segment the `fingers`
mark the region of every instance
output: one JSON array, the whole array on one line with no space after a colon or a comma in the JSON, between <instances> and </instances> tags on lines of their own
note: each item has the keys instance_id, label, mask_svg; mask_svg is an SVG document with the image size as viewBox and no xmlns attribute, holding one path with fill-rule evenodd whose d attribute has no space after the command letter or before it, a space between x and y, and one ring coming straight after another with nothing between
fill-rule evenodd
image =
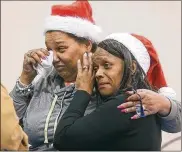
<instances>
[{"instance_id":1,"label":"fingers","mask_svg":"<svg viewBox=\"0 0 182 152\"><path fill-rule=\"evenodd\" d=\"M135 112L136 110L136 104L138 104L138 102L126 102L122 104L117 107L119 109L120 109L122 113L126 113Z\"/></svg>"},{"instance_id":2,"label":"fingers","mask_svg":"<svg viewBox=\"0 0 182 152\"><path fill-rule=\"evenodd\" d=\"M25 62L23 63L27 64L31 64L36 65L37 64L36 60L33 59L35 58L29 57L26 55L24 57Z\"/></svg>"},{"instance_id":3,"label":"fingers","mask_svg":"<svg viewBox=\"0 0 182 152\"><path fill-rule=\"evenodd\" d=\"M138 103L140 102L135 102L132 101L128 102L123 103L116 108L123 109L135 106L137 103Z\"/></svg>"},{"instance_id":4,"label":"fingers","mask_svg":"<svg viewBox=\"0 0 182 152\"><path fill-rule=\"evenodd\" d=\"M83 56L83 69L84 71L88 71L89 69L89 62L88 57L89 59L88 54L86 51Z\"/></svg>"},{"instance_id":5,"label":"fingers","mask_svg":"<svg viewBox=\"0 0 182 152\"><path fill-rule=\"evenodd\" d=\"M136 114L130 118L133 120L135 120L140 118L140 116ZM151 114L147 111L144 111L145 116L149 116Z\"/></svg>"},{"instance_id":6,"label":"fingers","mask_svg":"<svg viewBox=\"0 0 182 152\"><path fill-rule=\"evenodd\" d=\"M47 56L51 55L50 54L50 52L46 49L40 48L41 53L42 52Z\"/></svg>"},{"instance_id":7,"label":"fingers","mask_svg":"<svg viewBox=\"0 0 182 152\"><path fill-rule=\"evenodd\" d=\"M140 116L136 114L130 118L133 120L135 120L140 118Z\"/></svg>"},{"instance_id":8,"label":"fingers","mask_svg":"<svg viewBox=\"0 0 182 152\"><path fill-rule=\"evenodd\" d=\"M82 73L82 67L80 59L77 61L77 64L78 74Z\"/></svg>"},{"instance_id":9,"label":"fingers","mask_svg":"<svg viewBox=\"0 0 182 152\"><path fill-rule=\"evenodd\" d=\"M33 61L31 58L35 59L33 60L36 62L40 64L42 62L41 59L46 59L47 57L47 55L48 57L50 53L45 49L41 48L39 49L32 50L28 51L25 55L27 56L25 57L29 57L25 59L29 60L26 62L30 62Z\"/></svg>"},{"instance_id":10,"label":"fingers","mask_svg":"<svg viewBox=\"0 0 182 152\"><path fill-rule=\"evenodd\" d=\"M47 55L48 56L45 52L44 50L44 52L40 50L35 53L40 57L38 58L47 59Z\"/></svg>"},{"instance_id":11,"label":"fingers","mask_svg":"<svg viewBox=\"0 0 182 152\"><path fill-rule=\"evenodd\" d=\"M92 53L86 53L88 52L84 53L83 58L83 67L82 68L84 72L87 71L91 74L92 74L93 70L93 66L92 57Z\"/></svg>"},{"instance_id":12,"label":"fingers","mask_svg":"<svg viewBox=\"0 0 182 152\"><path fill-rule=\"evenodd\" d=\"M144 98L145 98L146 93L144 92L140 92L133 94L127 98L127 101L135 101L140 100L140 96L142 100Z\"/></svg>"},{"instance_id":13,"label":"fingers","mask_svg":"<svg viewBox=\"0 0 182 152\"><path fill-rule=\"evenodd\" d=\"M123 113L127 113L136 112L136 107L130 107L132 108L122 109L121 112Z\"/></svg>"},{"instance_id":14,"label":"fingers","mask_svg":"<svg viewBox=\"0 0 182 152\"><path fill-rule=\"evenodd\" d=\"M32 58L37 62L38 62L40 65L42 61L41 60L37 53L33 52L32 54L31 52L31 58Z\"/></svg>"},{"instance_id":15,"label":"fingers","mask_svg":"<svg viewBox=\"0 0 182 152\"><path fill-rule=\"evenodd\" d=\"M89 72L92 73L93 71L93 66L92 57L92 53L89 53L88 59L89 61Z\"/></svg>"}]
</instances>

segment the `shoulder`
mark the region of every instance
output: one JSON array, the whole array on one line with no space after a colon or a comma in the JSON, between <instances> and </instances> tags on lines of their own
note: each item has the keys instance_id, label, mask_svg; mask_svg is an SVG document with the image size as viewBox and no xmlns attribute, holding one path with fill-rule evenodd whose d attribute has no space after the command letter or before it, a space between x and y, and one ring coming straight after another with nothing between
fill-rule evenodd
<instances>
[{"instance_id":1,"label":"shoulder","mask_svg":"<svg viewBox=\"0 0 182 152\"><path fill-rule=\"evenodd\" d=\"M126 94L120 94L118 95L117 95L110 97L106 100L104 101L107 102L112 101L116 101L121 103L125 101L127 99L128 95Z\"/></svg>"}]
</instances>

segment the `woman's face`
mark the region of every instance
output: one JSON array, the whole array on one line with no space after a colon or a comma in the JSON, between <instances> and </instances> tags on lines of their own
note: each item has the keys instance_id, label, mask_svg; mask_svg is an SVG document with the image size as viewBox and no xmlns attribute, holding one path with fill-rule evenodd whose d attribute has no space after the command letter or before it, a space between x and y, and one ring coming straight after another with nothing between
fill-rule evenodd
<instances>
[{"instance_id":1,"label":"woman's face","mask_svg":"<svg viewBox=\"0 0 182 152\"><path fill-rule=\"evenodd\" d=\"M94 69L96 73L96 78L98 89L101 95L104 96L110 96L115 93L117 92L120 87L120 84L123 76L124 68L124 61L121 59L111 54L105 50L101 48L98 48L94 54L93 57L93 63Z\"/></svg>"},{"instance_id":2,"label":"woman's face","mask_svg":"<svg viewBox=\"0 0 182 152\"><path fill-rule=\"evenodd\" d=\"M56 70L61 77L66 81L73 81L76 79L77 71L77 60L81 58L83 54L87 49L88 52L86 45L78 43L72 38L65 33L60 31L54 31L50 32L47 32L46 34L45 41L46 45L49 50L53 50L53 64Z\"/></svg>"}]
</instances>

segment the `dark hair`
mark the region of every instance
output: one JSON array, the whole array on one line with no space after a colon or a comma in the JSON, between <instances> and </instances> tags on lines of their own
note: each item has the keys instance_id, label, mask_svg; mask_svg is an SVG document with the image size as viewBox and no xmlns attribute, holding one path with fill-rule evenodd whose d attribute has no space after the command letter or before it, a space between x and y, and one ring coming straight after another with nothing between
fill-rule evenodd
<instances>
[{"instance_id":1,"label":"dark hair","mask_svg":"<svg viewBox=\"0 0 182 152\"><path fill-rule=\"evenodd\" d=\"M79 37L71 33L69 33L63 32L65 33L70 37L72 38L78 43L89 45L89 38ZM94 42L92 42L92 47L91 52L95 52L97 47L97 44Z\"/></svg>"},{"instance_id":2,"label":"dark hair","mask_svg":"<svg viewBox=\"0 0 182 152\"><path fill-rule=\"evenodd\" d=\"M152 90L152 88L146 78L146 75L142 68L139 64L138 62L132 54L128 49L127 47L126 47L121 43L115 40L111 39L107 39L99 43L98 46L99 47L105 50L115 56L120 58L124 60L124 71L122 79L120 86L120 88L116 94L115 95L122 93L123 93L128 90L144 89L148 89ZM137 62L136 63L136 71L133 73L131 69L133 61ZM97 88L98 87L94 88L97 89Z\"/></svg>"}]
</instances>

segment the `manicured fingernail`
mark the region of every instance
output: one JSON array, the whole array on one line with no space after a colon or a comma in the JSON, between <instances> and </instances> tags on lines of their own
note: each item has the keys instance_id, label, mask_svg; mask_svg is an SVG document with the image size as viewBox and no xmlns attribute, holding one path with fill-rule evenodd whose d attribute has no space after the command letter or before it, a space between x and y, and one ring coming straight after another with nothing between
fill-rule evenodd
<instances>
[{"instance_id":1,"label":"manicured fingernail","mask_svg":"<svg viewBox=\"0 0 182 152\"><path fill-rule=\"evenodd\" d=\"M123 113L126 113L126 109L124 109L120 111Z\"/></svg>"},{"instance_id":2,"label":"manicured fingernail","mask_svg":"<svg viewBox=\"0 0 182 152\"><path fill-rule=\"evenodd\" d=\"M123 109L125 107L123 105L120 105L116 107L119 108Z\"/></svg>"},{"instance_id":3,"label":"manicured fingernail","mask_svg":"<svg viewBox=\"0 0 182 152\"><path fill-rule=\"evenodd\" d=\"M133 120L138 119L135 117L137 116L134 116L130 118Z\"/></svg>"}]
</instances>

